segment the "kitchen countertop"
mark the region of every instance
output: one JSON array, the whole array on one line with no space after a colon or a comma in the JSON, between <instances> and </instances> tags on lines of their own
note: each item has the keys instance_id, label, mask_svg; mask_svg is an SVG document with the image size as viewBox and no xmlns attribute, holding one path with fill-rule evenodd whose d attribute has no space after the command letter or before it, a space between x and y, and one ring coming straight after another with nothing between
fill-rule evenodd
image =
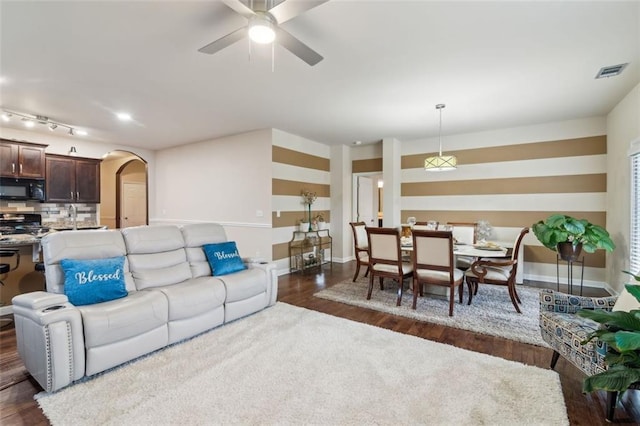
<instances>
[{"instance_id":1,"label":"kitchen countertop","mask_svg":"<svg viewBox=\"0 0 640 426\"><path fill-rule=\"evenodd\" d=\"M52 227L48 227L50 231L35 235L31 234L8 234L0 237L0 246L14 246L38 244L42 237L54 232L67 231L74 230L70 227L60 227L56 228ZM89 230L108 229L104 226L90 225L80 226L79 225L76 230Z\"/></svg>"},{"instance_id":2,"label":"kitchen countertop","mask_svg":"<svg viewBox=\"0 0 640 426\"><path fill-rule=\"evenodd\" d=\"M0 237L0 246L15 246L26 245L39 244L41 238L30 234L15 234L13 235L6 235Z\"/></svg>"},{"instance_id":3,"label":"kitchen countertop","mask_svg":"<svg viewBox=\"0 0 640 426\"><path fill-rule=\"evenodd\" d=\"M61 221L49 222L43 222L41 226L48 229L57 230L73 230L73 222L69 220L59 220ZM105 226L99 225L93 221L78 221L76 229L80 230L89 229L101 229Z\"/></svg>"}]
</instances>

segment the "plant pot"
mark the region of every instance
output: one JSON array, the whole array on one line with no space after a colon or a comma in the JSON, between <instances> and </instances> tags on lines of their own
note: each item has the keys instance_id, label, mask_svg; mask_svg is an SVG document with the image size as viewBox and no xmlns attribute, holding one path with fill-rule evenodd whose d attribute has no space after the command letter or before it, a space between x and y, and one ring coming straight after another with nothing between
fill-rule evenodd
<instances>
[{"instance_id":1,"label":"plant pot","mask_svg":"<svg viewBox=\"0 0 640 426\"><path fill-rule=\"evenodd\" d=\"M299 225L299 230L302 232L308 232L309 230L309 223L307 222L301 222Z\"/></svg>"},{"instance_id":2,"label":"plant pot","mask_svg":"<svg viewBox=\"0 0 640 426\"><path fill-rule=\"evenodd\" d=\"M322 230L326 229L326 222L318 222L317 224L318 230Z\"/></svg>"},{"instance_id":3,"label":"plant pot","mask_svg":"<svg viewBox=\"0 0 640 426\"><path fill-rule=\"evenodd\" d=\"M575 247L571 242L563 242L557 244L556 248L560 258L566 261L574 261L578 259L581 253L582 249L582 243L578 243Z\"/></svg>"}]
</instances>

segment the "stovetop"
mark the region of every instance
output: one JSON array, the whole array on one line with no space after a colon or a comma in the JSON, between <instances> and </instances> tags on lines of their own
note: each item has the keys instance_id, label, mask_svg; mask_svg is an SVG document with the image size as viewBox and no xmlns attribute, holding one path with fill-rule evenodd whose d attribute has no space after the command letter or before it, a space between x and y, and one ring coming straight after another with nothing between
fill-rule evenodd
<instances>
[{"instance_id":1,"label":"stovetop","mask_svg":"<svg viewBox=\"0 0 640 426\"><path fill-rule=\"evenodd\" d=\"M30 213L0 213L0 234L6 235L19 234L35 234L41 231L42 227L42 220L40 214Z\"/></svg>"}]
</instances>

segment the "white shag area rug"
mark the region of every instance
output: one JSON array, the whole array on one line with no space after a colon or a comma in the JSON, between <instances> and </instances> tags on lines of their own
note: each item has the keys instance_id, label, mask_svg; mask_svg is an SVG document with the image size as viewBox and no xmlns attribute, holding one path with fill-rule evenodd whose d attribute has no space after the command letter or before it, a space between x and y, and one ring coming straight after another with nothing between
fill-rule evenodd
<instances>
[{"instance_id":1,"label":"white shag area rug","mask_svg":"<svg viewBox=\"0 0 640 426\"><path fill-rule=\"evenodd\" d=\"M423 321L462 329L544 347L550 347L542 339L539 326L539 289L518 285L517 291L522 302L520 306L522 314L517 313L509 297L507 287L485 284L480 284L478 294L473 297L471 305L467 305L468 289L465 284L463 304L458 303L458 288L455 296L454 315L450 318L448 296L425 294L425 298L419 296L416 311L411 308L413 297L412 292L405 289L401 307L396 307L397 293L397 284L385 278L385 290L381 291L376 277L371 299L367 301L368 278L360 277L353 283L351 278L319 292L313 296ZM405 280L406 287L411 280Z\"/></svg>"},{"instance_id":2,"label":"white shag area rug","mask_svg":"<svg viewBox=\"0 0 640 426\"><path fill-rule=\"evenodd\" d=\"M36 395L38 403L53 425L119 425L302 424L343 425L355 424L504 425L567 425L568 421L558 374L554 372L450 346L285 304L279 303L270 308L57 392Z\"/></svg>"}]
</instances>

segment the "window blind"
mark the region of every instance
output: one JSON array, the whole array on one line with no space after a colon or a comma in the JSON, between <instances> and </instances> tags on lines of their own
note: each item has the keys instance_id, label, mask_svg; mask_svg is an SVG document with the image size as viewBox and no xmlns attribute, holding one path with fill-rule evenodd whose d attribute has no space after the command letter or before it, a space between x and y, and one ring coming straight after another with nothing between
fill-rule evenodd
<instances>
[{"instance_id":1,"label":"window blind","mask_svg":"<svg viewBox=\"0 0 640 426\"><path fill-rule=\"evenodd\" d=\"M630 271L635 274L640 273L640 152L636 152L631 155L631 218L630 255Z\"/></svg>"}]
</instances>

